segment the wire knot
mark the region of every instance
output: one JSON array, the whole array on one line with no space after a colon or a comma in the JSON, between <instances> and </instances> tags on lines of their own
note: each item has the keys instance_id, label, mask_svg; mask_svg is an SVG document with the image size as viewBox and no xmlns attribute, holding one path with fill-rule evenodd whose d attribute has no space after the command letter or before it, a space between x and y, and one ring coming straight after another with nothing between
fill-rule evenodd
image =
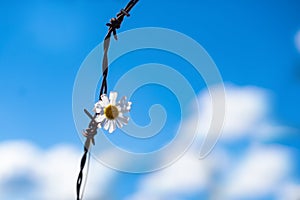
<instances>
[{"instance_id":1,"label":"wire knot","mask_svg":"<svg viewBox=\"0 0 300 200\"><path fill-rule=\"evenodd\" d=\"M109 32L111 33L112 31L115 39L115 40L119 39L117 38L117 34L116 29L119 29L121 26L121 21L117 18L111 18L110 21L110 23L108 23L105 25L110 27L110 28Z\"/></svg>"},{"instance_id":2,"label":"wire knot","mask_svg":"<svg viewBox=\"0 0 300 200\"><path fill-rule=\"evenodd\" d=\"M121 22L116 18L111 18L110 21L110 23L107 23L106 26L108 26L113 29L119 29L121 25Z\"/></svg>"}]
</instances>

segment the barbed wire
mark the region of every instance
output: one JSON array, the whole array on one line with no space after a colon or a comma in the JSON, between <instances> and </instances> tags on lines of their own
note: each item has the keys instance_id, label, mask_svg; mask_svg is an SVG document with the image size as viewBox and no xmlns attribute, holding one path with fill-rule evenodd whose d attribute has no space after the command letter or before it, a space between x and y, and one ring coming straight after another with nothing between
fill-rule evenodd
<instances>
[{"instance_id":1,"label":"barbed wire","mask_svg":"<svg viewBox=\"0 0 300 200\"><path fill-rule=\"evenodd\" d=\"M108 50L109 50L111 34L113 34L116 41L118 39L116 30L120 28L125 16L129 17L130 15L129 13L139 0L131 0L124 9L119 12L116 17L110 19L110 22L106 24L109 28L107 33L104 39L104 43L103 47L104 49L104 53L102 63L102 82L99 95L99 100L101 100L101 94L107 94L107 90L108 62ZM90 160L90 151L89 151L91 141L94 145L94 136L97 132L97 125L98 125L95 121L96 114L92 117L85 109L85 113L91 118L91 122L89 123L89 127L84 132L87 138L84 147L84 152L80 164L80 172L79 172L76 184L76 194L77 200L82 200L84 192L86 181L85 182L81 192L80 192L83 180L83 171L85 167L88 156L88 167ZM88 170L90 169L87 169L86 178L87 180Z\"/></svg>"},{"instance_id":2,"label":"barbed wire","mask_svg":"<svg viewBox=\"0 0 300 200\"><path fill-rule=\"evenodd\" d=\"M110 19L110 23L105 24L109 27L109 29L107 35L105 36L104 43L104 53L103 57L102 66L103 78L99 96L99 100L101 100L101 95L103 94L107 94L107 84L108 66L108 51L110 44L110 40L112 32L115 39L116 40L118 39L116 30L120 28L125 16L129 17L130 15L129 13L138 1L139 0L131 0L125 8L123 9L118 13L116 18L114 18Z\"/></svg>"}]
</instances>

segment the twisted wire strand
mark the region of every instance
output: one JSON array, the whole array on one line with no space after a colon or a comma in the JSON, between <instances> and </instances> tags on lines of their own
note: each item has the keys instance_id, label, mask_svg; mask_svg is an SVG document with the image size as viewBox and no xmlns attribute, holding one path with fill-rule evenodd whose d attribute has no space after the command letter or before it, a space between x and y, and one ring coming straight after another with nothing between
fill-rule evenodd
<instances>
[{"instance_id":1,"label":"twisted wire strand","mask_svg":"<svg viewBox=\"0 0 300 200\"><path fill-rule=\"evenodd\" d=\"M81 200L82 198L82 196L80 196L80 190L83 178L83 170L85 166L87 156L88 152L88 149L86 148L84 148L84 153L81 159L80 170L77 181L76 188L76 192L77 200Z\"/></svg>"},{"instance_id":2,"label":"twisted wire strand","mask_svg":"<svg viewBox=\"0 0 300 200\"><path fill-rule=\"evenodd\" d=\"M86 172L85 179L84 183L82 187L82 192L80 198L82 200L83 198L83 197L85 190L87 182L89 172L90 162L90 158L91 156L89 151L88 153L88 157L87 160L88 158L87 163L87 167L85 168L87 168Z\"/></svg>"}]
</instances>

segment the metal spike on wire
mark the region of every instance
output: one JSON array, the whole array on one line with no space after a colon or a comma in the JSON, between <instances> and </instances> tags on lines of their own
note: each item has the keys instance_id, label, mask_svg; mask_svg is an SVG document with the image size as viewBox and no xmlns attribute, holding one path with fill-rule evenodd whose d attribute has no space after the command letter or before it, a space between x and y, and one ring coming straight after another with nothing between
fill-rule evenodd
<instances>
[{"instance_id":1,"label":"metal spike on wire","mask_svg":"<svg viewBox=\"0 0 300 200\"><path fill-rule=\"evenodd\" d=\"M107 33L104 39L104 52L102 64L102 82L99 97L99 101L102 94L107 94L107 86L108 64L108 51L110 44L110 38L112 33L116 41L118 39L116 30L120 28L125 16L129 17L130 15L129 13L139 0L131 0L124 9L119 12L116 17L112 18L109 23L106 24L109 28ZM84 192L86 180L83 187L81 192L81 188L83 180L83 171L86 164L87 158L88 156L88 162L89 164L90 155L89 151L91 142L94 146L95 144L94 137L97 133L98 124L95 119L97 115L91 115L85 108L84 111L88 116L91 120L87 129L84 130L83 134L86 138L84 146L84 153L81 159L80 166L80 171L77 179L76 188L76 192L77 200L82 200ZM88 168L87 168L86 179L87 179Z\"/></svg>"}]
</instances>

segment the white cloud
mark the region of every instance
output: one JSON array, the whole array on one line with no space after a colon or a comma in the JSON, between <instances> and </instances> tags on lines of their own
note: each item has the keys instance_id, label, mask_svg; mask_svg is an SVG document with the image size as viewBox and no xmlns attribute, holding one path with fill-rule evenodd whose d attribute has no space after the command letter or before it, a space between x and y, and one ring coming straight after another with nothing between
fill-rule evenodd
<instances>
[{"instance_id":1,"label":"white cloud","mask_svg":"<svg viewBox=\"0 0 300 200\"><path fill-rule=\"evenodd\" d=\"M192 194L198 193L202 191L207 191L213 188L216 180L211 179L218 173L226 173L232 162L227 154L222 151L217 150L211 153L214 155L208 157L204 160L199 160L196 152L189 152L172 165L169 167L157 172L151 173L142 179L138 187L138 191L134 194L126 198L126 200L141 200L139 199L149 200L186 199L186 197Z\"/></svg>"},{"instance_id":2,"label":"white cloud","mask_svg":"<svg viewBox=\"0 0 300 200\"><path fill-rule=\"evenodd\" d=\"M75 199L76 190L75 192L76 181L79 170L80 159L82 152L71 146L65 145L57 146L48 150L42 150L30 143L25 141L14 141L10 142L4 142L0 143L0 158L1 162L0 169L0 199L43 199L47 200L54 199L62 200L69 199ZM101 196L105 190L106 185L105 181L110 179L112 175L112 171L99 165L91 165L91 171L93 174L89 176L88 183L86 189L85 197L88 199L92 199ZM28 188L20 191L18 189L23 187Z\"/></svg>"},{"instance_id":3,"label":"white cloud","mask_svg":"<svg viewBox=\"0 0 300 200\"><path fill-rule=\"evenodd\" d=\"M279 199L277 200L296 200L300 199L300 184L298 183L299 184L291 183L287 183L287 185L286 183L284 187L283 185L283 191L282 189L279 193Z\"/></svg>"},{"instance_id":4,"label":"white cloud","mask_svg":"<svg viewBox=\"0 0 300 200\"><path fill-rule=\"evenodd\" d=\"M300 29L296 34L295 39L295 43L296 47L300 53Z\"/></svg>"},{"instance_id":5,"label":"white cloud","mask_svg":"<svg viewBox=\"0 0 300 200\"><path fill-rule=\"evenodd\" d=\"M173 199L172 196L175 195L180 195L189 194L195 192L204 187L208 180L209 174L209 167L205 165L209 164L208 163L197 160L194 156L189 155L185 156L173 165L165 169L151 174L141 183L140 188L143 192L142 194L140 193L130 198L130 200L138 200L143 199L147 200L162 199Z\"/></svg>"},{"instance_id":6,"label":"white cloud","mask_svg":"<svg viewBox=\"0 0 300 200\"><path fill-rule=\"evenodd\" d=\"M279 132L284 132L286 128L273 122L270 116L270 95L268 91L254 86L243 87L239 87L232 85L226 85L226 120L220 142L229 141L233 144L240 142L238 139L242 138L250 142L243 147L239 147L241 152L234 152L229 145L221 145L217 146L209 156L202 160L197 159L199 151L199 142L194 144L190 151L170 167L156 173L150 174L141 180L137 192L127 198L128 200L149 199L173 199L180 198L183 194L194 193L201 191L209 191L214 195L209 198L216 199L241 199L255 196L272 195L288 179L292 163L288 149L274 145L264 145L260 140L265 137L273 137ZM198 98L200 105L200 134L198 139L203 140L203 136L209 128L208 124L211 118L211 102L209 94L206 91L201 93ZM183 125L186 131L188 131L188 127L198 125L192 116ZM212 92L218 92L219 88L215 87Z\"/></svg>"},{"instance_id":7,"label":"white cloud","mask_svg":"<svg viewBox=\"0 0 300 200\"><path fill-rule=\"evenodd\" d=\"M226 97L226 104L225 113L226 117L222 132L222 140L235 140L245 136L249 137L256 136L248 133L262 133L262 129L265 135L270 132L274 132L275 128L279 130L278 125L274 126L275 124L270 125L269 119L270 109L270 95L268 91L254 86L237 87L237 86L227 84L225 87ZM206 92L201 92L197 100L200 104L200 111L201 109L200 120L200 131L203 133L207 132L209 123L212 115L212 106L211 99L210 95ZM214 87L211 91L217 94L222 92L220 87ZM187 124L192 122L188 121Z\"/></svg>"},{"instance_id":8,"label":"white cloud","mask_svg":"<svg viewBox=\"0 0 300 200\"><path fill-rule=\"evenodd\" d=\"M289 175L291 167L291 161L289 157L289 153L286 148L279 147L274 145L268 146L258 145L260 146L252 146L243 157L243 159L234 167L228 171L229 175L224 183L222 187L223 192L221 193L224 199L238 199L249 198L255 199L255 197L261 197L265 195L269 195L273 193L282 186L282 184Z\"/></svg>"}]
</instances>

